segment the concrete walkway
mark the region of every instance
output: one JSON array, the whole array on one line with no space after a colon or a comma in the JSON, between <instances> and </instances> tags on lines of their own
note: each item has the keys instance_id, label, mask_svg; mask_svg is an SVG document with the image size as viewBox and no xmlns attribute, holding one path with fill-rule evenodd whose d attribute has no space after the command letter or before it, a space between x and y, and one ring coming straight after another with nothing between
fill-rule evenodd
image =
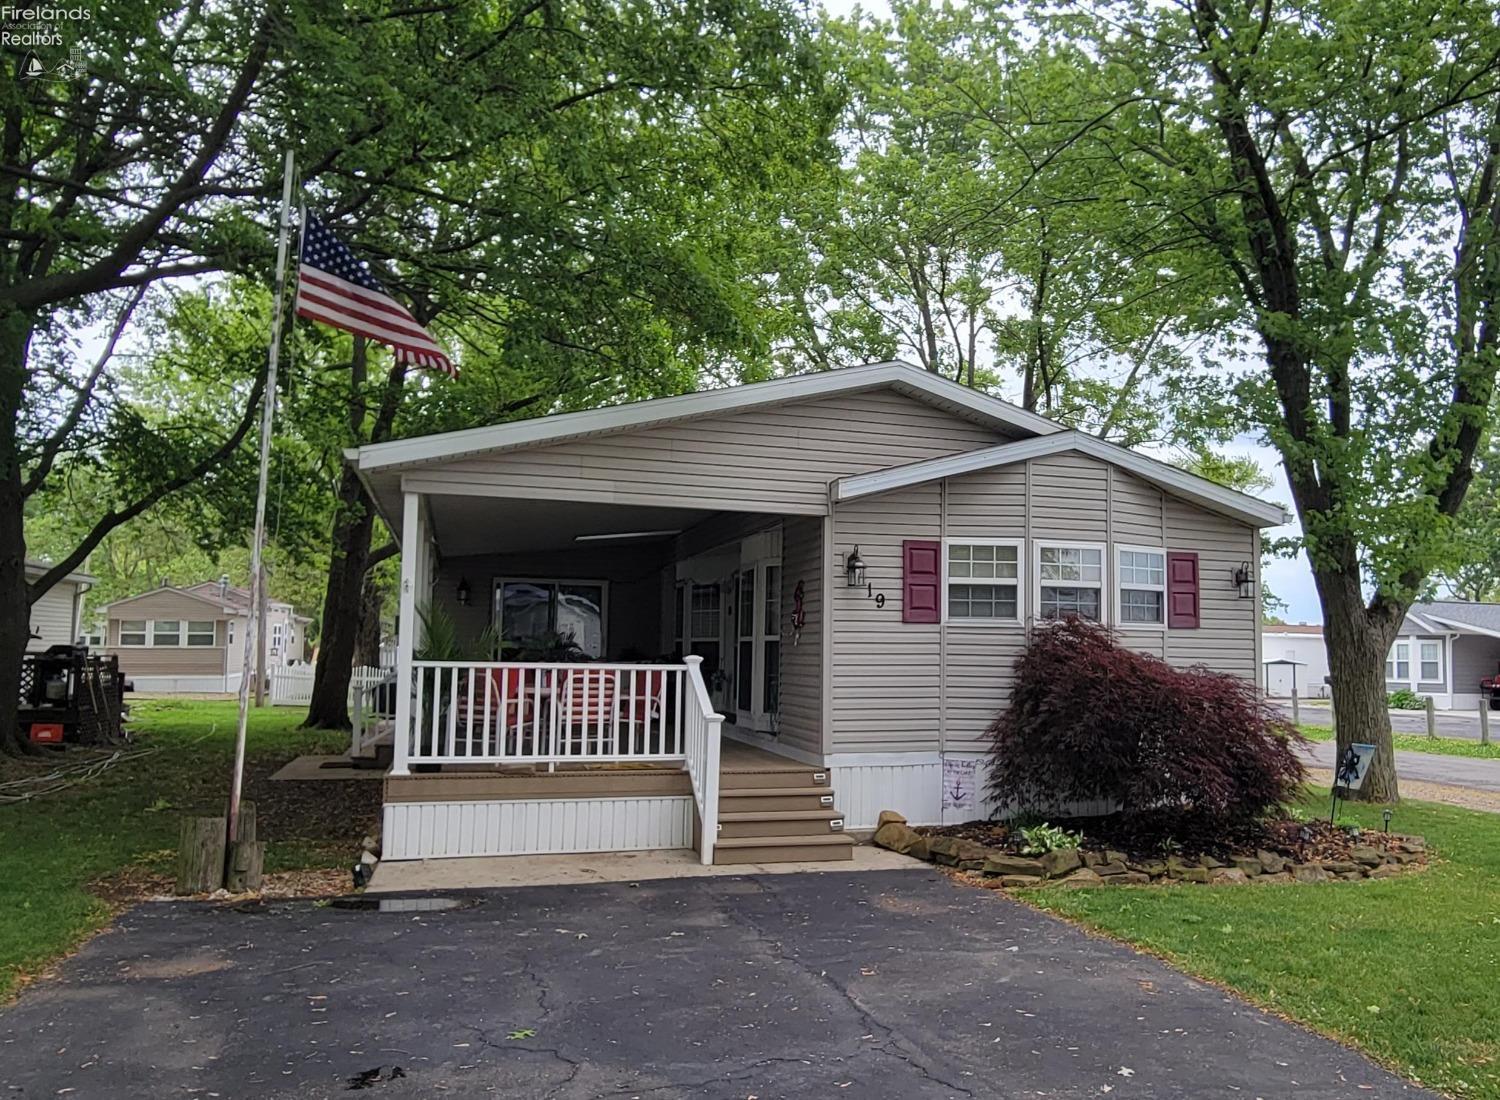
<instances>
[{"instance_id":1,"label":"concrete walkway","mask_svg":"<svg viewBox=\"0 0 1500 1100\"><path fill-rule=\"evenodd\" d=\"M0 1014L0 1096L109 1100L169 1097L332 1098L353 1087L385 1100L484 1096L560 1100L627 1098L946 1100L957 1097L1139 1100L1435 1098L1346 1049L1147 958L985 890L960 887L927 870L917 872L730 877L482 892L466 910L356 913L292 902L244 911L184 903L140 906Z\"/></svg>"},{"instance_id":2,"label":"concrete walkway","mask_svg":"<svg viewBox=\"0 0 1500 1100\"><path fill-rule=\"evenodd\" d=\"M824 872L907 871L922 869L923 863L868 844L855 844L852 861L806 862L704 866L695 851L682 850L552 855L480 857L410 861L390 861L379 863L367 892L387 893L475 888L490 889L649 881L667 879Z\"/></svg>"}]
</instances>

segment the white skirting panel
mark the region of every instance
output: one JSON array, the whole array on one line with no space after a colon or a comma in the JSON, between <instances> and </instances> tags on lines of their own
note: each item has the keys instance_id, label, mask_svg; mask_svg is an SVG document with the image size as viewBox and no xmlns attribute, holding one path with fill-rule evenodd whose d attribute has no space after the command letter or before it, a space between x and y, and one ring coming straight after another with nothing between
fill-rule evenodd
<instances>
[{"instance_id":1,"label":"white skirting panel","mask_svg":"<svg viewBox=\"0 0 1500 1100\"><path fill-rule=\"evenodd\" d=\"M830 781L848 830L873 830L881 810L897 810L913 825L951 824L1008 816L1009 809L987 799L988 768L983 755L971 753L870 753L835 755L829 758ZM1081 816L1110 813L1116 807L1104 802L1071 804L1057 809L1058 816Z\"/></svg>"},{"instance_id":2,"label":"white skirting panel","mask_svg":"<svg viewBox=\"0 0 1500 1100\"><path fill-rule=\"evenodd\" d=\"M172 694L183 693L230 693L237 692L240 680L240 674L228 676L171 676L167 675L133 676L127 673L126 678L132 682L136 692Z\"/></svg>"},{"instance_id":3,"label":"white skirting panel","mask_svg":"<svg viewBox=\"0 0 1500 1100\"><path fill-rule=\"evenodd\" d=\"M943 820L942 803L942 763L938 754L922 754L926 759L901 759L918 754L893 754L891 763L868 762L872 753L855 762L843 764L836 755L829 762L830 784L835 792L837 808L844 813L845 828L851 830L874 828L880 812L889 808L903 814L911 824L941 824Z\"/></svg>"},{"instance_id":4,"label":"white skirting panel","mask_svg":"<svg viewBox=\"0 0 1500 1100\"><path fill-rule=\"evenodd\" d=\"M550 854L691 848L695 807L691 796L654 796L650 797L525 799L474 801L387 803L384 808L383 859L399 860L485 855Z\"/></svg>"}]
</instances>

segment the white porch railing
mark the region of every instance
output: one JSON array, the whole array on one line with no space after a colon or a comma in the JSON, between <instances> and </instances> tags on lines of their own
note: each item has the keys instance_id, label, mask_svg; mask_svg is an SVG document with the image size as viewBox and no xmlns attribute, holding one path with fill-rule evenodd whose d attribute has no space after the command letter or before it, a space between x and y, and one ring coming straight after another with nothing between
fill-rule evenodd
<instances>
[{"instance_id":1,"label":"white porch railing","mask_svg":"<svg viewBox=\"0 0 1500 1100\"><path fill-rule=\"evenodd\" d=\"M315 676L315 666L305 664L293 666L272 666L269 674L270 692L269 697L272 705L283 706L304 706L310 704ZM351 707L359 695L389 676L392 670L367 666L354 669L350 681L349 700Z\"/></svg>"},{"instance_id":2,"label":"white porch railing","mask_svg":"<svg viewBox=\"0 0 1500 1100\"><path fill-rule=\"evenodd\" d=\"M687 687L687 665L412 661L411 723L404 764L540 764L634 762L682 762L685 758L682 709ZM398 745L397 770L402 763Z\"/></svg>"},{"instance_id":3,"label":"white porch railing","mask_svg":"<svg viewBox=\"0 0 1500 1100\"><path fill-rule=\"evenodd\" d=\"M689 693L682 709L684 736L685 766L690 776L701 828L699 851L702 864L711 866L717 837L720 770L720 747L722 716L715 711L701 672L702 656L690 655L685 658Z\"/></svg>"}]
</instances>

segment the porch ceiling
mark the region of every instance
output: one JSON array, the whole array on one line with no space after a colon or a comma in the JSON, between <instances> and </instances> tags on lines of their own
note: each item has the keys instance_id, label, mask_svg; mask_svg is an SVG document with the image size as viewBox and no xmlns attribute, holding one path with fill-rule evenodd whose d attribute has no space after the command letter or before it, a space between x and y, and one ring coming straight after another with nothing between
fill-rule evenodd
<instances>
[{"instance_id":1,"label":"porch ceiling","mask_svg":"<svg viewBox=\"0 0 1500 1100\"><path fill-rule=\"evenodd\" d=\"M645 531L683 531L713 514L710 510L601 504L597 503L443 495L428 497L438 547L444 557L571 548L582 544L600 547L632 547L671 540L671 533L651 539L600 540L577 544L577 536Z\"/></svg>"}]
</instances>

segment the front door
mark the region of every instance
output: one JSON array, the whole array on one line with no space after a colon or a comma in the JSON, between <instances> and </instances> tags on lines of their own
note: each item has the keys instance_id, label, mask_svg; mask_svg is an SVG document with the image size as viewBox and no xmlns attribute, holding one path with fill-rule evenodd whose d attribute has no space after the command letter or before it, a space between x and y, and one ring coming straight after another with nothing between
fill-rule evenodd
<instances>
[{"instance_id":1,"label":"front door","mask_svg":"<svg viewBox=\"0 0 1500 1100\"><path fill-rule=\"evenodd\" d=\"M779 706L779 671L781 606L780 591L781 579L779 530L753 535L742 543L741 569L736 583L735 648L735 714L737 723L745 728L774 734Z\"/></svg>"}]
</instances>

